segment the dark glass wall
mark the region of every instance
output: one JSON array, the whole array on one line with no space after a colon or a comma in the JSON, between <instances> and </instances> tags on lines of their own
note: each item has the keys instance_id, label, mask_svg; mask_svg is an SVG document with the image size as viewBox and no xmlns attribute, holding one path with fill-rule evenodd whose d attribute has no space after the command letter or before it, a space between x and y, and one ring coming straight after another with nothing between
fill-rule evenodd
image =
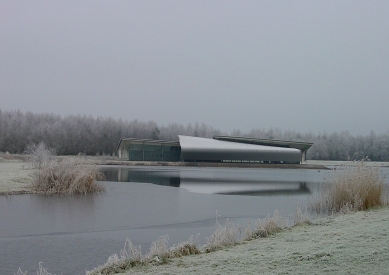
<instances>
[{"instance_id":1,"label":"dark glass wall","mask_svg":"<svg viewBox=\"0 0 389 275\"><path fill-rule=\"evenodd\" d=\"M131 143L129 149L129 160L132 161L180 161L181 154L181 150L180 146L176 146L156 144L143 144Z\"/></svg>"}]
</instances>

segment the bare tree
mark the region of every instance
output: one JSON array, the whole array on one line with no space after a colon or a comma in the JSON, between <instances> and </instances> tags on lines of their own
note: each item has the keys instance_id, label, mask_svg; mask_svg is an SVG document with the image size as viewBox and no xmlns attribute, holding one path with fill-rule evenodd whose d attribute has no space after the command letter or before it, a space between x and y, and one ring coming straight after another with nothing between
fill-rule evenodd
<instances>
[{"instance_id":1,"label":"bare tree","mask_svg":"<svg viewBox=\"0 0 389 275\"><path fill-rule=\"evenodd\" d=\"M55 149L51 148L50 148L42 141L37 144L33 143L29 144L26 148L25 153L29 155L30 161L33 167L36 168L41 168L41 166L46 164L53 160L53 158L55 155Z\"/></svg>"}]
</instances>

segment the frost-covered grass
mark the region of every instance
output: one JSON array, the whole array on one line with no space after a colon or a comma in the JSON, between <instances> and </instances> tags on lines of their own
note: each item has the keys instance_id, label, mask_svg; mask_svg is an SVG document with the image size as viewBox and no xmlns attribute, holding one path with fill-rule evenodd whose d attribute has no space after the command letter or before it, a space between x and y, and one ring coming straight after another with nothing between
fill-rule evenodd
<instances>
[{"instance_id":1,"label":"frost-covered grass","mask_svg":"<svg viewBox=\"0 0 389 275\"><path fill-rule=\"evenodd\" d=\"M106 263L98 267L91 271L87 271L86 275L103 275L114 274L124 272L134 266L152 264L163 264L168 262L168 259L195 254L199 254L201 253L198 247L198 235L195 237L192 236L186 241L173 246L169 248L168 241L168 235L159 237L155 242L153 242L147 254L143 255L140 245L134 245L128 238L126 241L124 247L120 252L120 254L114 254L109 257Z\"/></svg>"},{"instance_id":2,"label":"frost-covered grass","mask_svg":"<svg viewBox=\"0 0 389 275\"><path fill-rule=\"evenodd\" d=\"M333 178L330 183L322 190L320 195L312 202L312 208L318 211L330 213L333 212L338 212L359 211L368 209L373 207L382 206L387 204L387 196L384 189L384 182L379 170L379 168L366 165L365 161L357 161L359 162L344 166Z\"/></svg>"},{"instance_id":3,"label":"frost-covered grass","mask_svg":"<svg viewBox=\"0 0 389 275\"><path fill-rule=\"evenodd\" d=\"M351 274L387 274L389 258L389 251L387 247L387 237L389 233L389 207L383 207L367 211L361 211L346 215L339 215L327 217L312 221L312 226L306 223L292 228L283 230L269 238L263 238L245 242L240 245L231 246L226 249L211 253L204 253L194 256L169 259L169 264L165 265L155 262L130 268L122 274L170 274L174 275L187 274L203 275L208 274L284 274L342 274L346 271ZM23 275L27 273L20 273L16 275ZM34 271L27 274L36 274Z\"/></svg>"},{"instance_id":4,"label":"frost-covered grass","mask_svg":"<svg viewBox=\"0 0 389 275\"><path fill-rule=\"evenodd\" d=\"M210 252L215 251L222 248L223 247L234 245L238 243L239 231L239 227L235 226L231 221L227 220L226 225L222 227L219 223L218 225L217 223L218 227L214 233L207 239L207 243L205 245L205 252Z\"/></svg>"},{"instance_id":5,"label":"frost-covered grass","mask_svg":"<svg viewBox=\"0 0 389 275\"><path fill-rule=\"evenodd\" d=\"M249 222L244 231L243 238L243 240L251 240L259 238L264 238L279 232L282 231L283 228L287 227L285 220L281 217L278 211L276 210L272 218L269 214L262 222L259 218L254 224L254 226L252 226L252 222ZM299 207L298 210L299 212Z\"/></svg>"},{"instance_id":6,"label":"frost-covered grass","mask_svg":"<svg viewBox=\"0 0 389 275\"><path fill-rule=\"evenodd\" d=\"M273 216L268 215L263 221L258 220L253 229L251 222L244 228L236 225L227 219L226 226L220 225L217 221L217 229L207 240L206 244L200 248L199 243L199 235L191 237L186 241L173 246L169 248L167 235L159 237L151 246L148 253L143 256L141 247L135 245L127 238L124 248L119 254L114 254L108 258L107 262L91 271L87 271L87 275L103 275L114 274L124 272L135 266L144 265L158 265L168 263L170 259L178 258L184 256L207 253L216 251L220 249L238 244L242 241L263 237L264 238L281 231L286 226L284 221L280 216L277 210ZM241 234L244 229L244 235Z\"/></svg>"},{"instance_id":7,"label":"frost-covered grass","mask_svg":"<svg viewBox=\"0 0 389 275\"><path fill-rule=\"evenodd\" d=\"M265 238L276 233L280 232L287 227L285 219L281 217L277 209L272 216L268 215L262 222L259 218L255 223L250 222L244 227L239 226L228 220L225 226L221 226L216 219L217 228L213 234L208 238L204 246L200 246L199 241L199 235L193 236L185 241L170 247L168 243L169 237L166 235L160 237L152 243L147 253L143 255L141 245L134 245L129 238L126 239L124 247L119 254L114 254L109 257L107 262L86 273L86 275L107 275L121 273L125 272L136 266L159 265L168 263L170 260L184 256L214 252L221 249L239 244L245 241L261 238ZM305 222L305 217L297 207L296 220ZM40 263L37 275L50 275ZM25 275L20 268L16 275Z\"/></svg>"},{"instance_id":8,"label":"frost-covered grass","mask_svg":"<svg viewBox=\"0 0 389 275\"><path fill-rule=\"evenodd\" d=\"M361 211L350 214L325 217L312 221L312 225L305 223L300 226L286 229L268 238L257 239L211 253L205 253L191 257L186 257L172 260L168 265L148 266L139 266L124 273L129 275L162 274L178 275L183 274L199 275L234 274L300 274L304 275L317 274L388 274L389 252L387 242L389 231L389 208L385 207L367 211Z\"/></svg>"},{"instance_id":9,"label":"frost-covered grass","mask_svg":"<svg viewBox=\"0 0 389 275\"><path fill-rule=\"evenodd\" d=\"M32 188L36 191L47 195L54 194L66 195L77 194L83 194L100 192L105 190L104 186L96 182L99 181L104 180L104 176L98 167L99 166L86 162L83 158L75 157L69 157L61 161L54 160L41 164L39 168L35 168L32 173Z\"/></svg>"},{"instance_id":10,"label":"frost-covered grass","mask_svg":"<svg viewBox=\"0 0 389 275\"><path fill-rule=\"evenodd\" d=\"M30 191L29 187L31 183L31 174L32 170L28 164L20 160L16 161L2 161L1 156L0 159L0 195L8 195L22 193L26 193Z\"/></svg>"},{"instance_id":11,"label":"frost-covered grass","mask_svg":"<svg viewBox=\"0 0 389 275\"><path fill-rule=\"evenodd\" d=\"M218 225L213 238L208 238L208 243L200 248L198 240L199 236L191 237L185 242L169 247L168 242L168 236L162 236L153 243L147 253L143 255L140 245L134 245L128 238L119 254L113 254L106 263L86 273L87 275L114 274L120 273L131 274L156 274L180 274L184 273L203 274L220 274L220 270L211 268L217 263L222 263L230 273L245 273L248 269L253 273L261 273L276 268L274 272L291 270L288 267L300 268L300 265L309 264L313 261L318 264L319 275L326 270L331 262L331 270L339 271L339 266L346 268L354 267L354 264L347 265L344 261L337 262L336 259L343 257L345 252L349 256L355 248L348 247L363 234L367 238L362 240L366 248L374 241L381 240L371 250L363 263L367 265L380 254L382 259L389 259L377 251L387 251L385 244L381 239L386 239L388 228L387 209L383 209L384 215L377 215L380 211L370 212L359 212L364 214L355 217L360 220L361 228L356 226L351 215L341 215L336 218L326 218L312 223L317 226L310 227L311 222L307 222L307 216L301 212L298 207L295 219L296 226L294 230L289 230L284 220L276 210L273 216L268 215L265 219L251 223L244 227L235 226L232 222L228 221L225 226ZM230 249L208 254L211 239L216 242L211 245L216 248L214 251L227 247ZM285 266L276 267L274 263L280 264L279 257L284 259ZM282 235L267 241L267 237L277 233ZM177 258L194 254L200 254L195 257L185 257L177 262ZM224 247L219 240L233 240L233 242L224 242ZM337 221L349 220L344 224L338 225ZM247 261L247 264L235 265L241 261ZM255 242L259 238L264 238L260 243ZM310 268L303 274L310 274ZM375 230L376 237L370 235ZM37 273L41 275L49 275L49 273ZM24 275L27 273L17 273L17 275ZM365 248L357 253L365 252ZM239 251L234 254L229 251ZM375 217L369 221L371 215ZM318 232L311 235L311 231ZM358 262L362 264L358 255ZM165 263L172 263L165 267ZM377 224L372 226L371 221ZM263 265L257 264L263 261ZM375 268L377 263L373 261ZM240 236L240 240L235 237ZM363 268L360 264L358 268Z\"/></svg>"},{"instance_id":12,"label":"frost-covered grass","mask_svg":"<svg viewBox=\"0 0 389 275\"><path fill-rule=\"evenodd\" d=\"M47 195L54 194L66 195L77 194L84 194L105 191L105 187L95 181L97 181L106 179L98 167L98 166L89 162L84 158L80 157L67 157L61 160L55 157L55 150L46 146L44 142L40 142L38 145L33 143L27 146L26 151L29 157L30 162L33 168L32 177L32 189L36 191Z\"/></svg>"},{"instance_id":13,"label":"frost-covered grass","mask_svg":"<svg viewBox=\"0 0 389 275\"><path fill-rule=\"evenodd\" d=\"M40 262L39 265L39 267L36 273L38 275L54 275L56 274L49 273L46 268L43 267L42 262ZM19 268L17 272L17 273L13 274L16 275L27 275L27 271L24 272Z\"/></svg>"}]
</instances>

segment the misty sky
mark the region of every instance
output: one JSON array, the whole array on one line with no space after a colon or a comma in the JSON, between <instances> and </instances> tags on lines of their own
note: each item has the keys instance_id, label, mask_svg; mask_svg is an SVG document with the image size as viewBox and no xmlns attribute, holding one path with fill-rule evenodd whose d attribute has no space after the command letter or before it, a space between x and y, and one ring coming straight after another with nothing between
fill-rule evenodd
<instances>
[{"instance_id":1,"label":"misty sky","mask_svg":"<svg viewBox=\"0 0 389 275\"><path fill-rule=\"evenodd\" d=\"M276 128L315 133L348 130L352 134L387 133L389 129L389 1L182 1L0 1L0 110L16 110L65 115L74 114L156 121L160 126L175 122L184 124L202 122L227 132L237 129L246 132L254 128Z\"/></svg>"}]
</instances>

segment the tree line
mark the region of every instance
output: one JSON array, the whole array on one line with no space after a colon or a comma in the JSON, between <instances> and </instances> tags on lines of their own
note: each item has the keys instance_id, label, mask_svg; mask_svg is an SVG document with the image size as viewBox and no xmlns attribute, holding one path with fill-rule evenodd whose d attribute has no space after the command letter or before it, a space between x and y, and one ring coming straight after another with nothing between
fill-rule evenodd
<instances>
[{"instance_id":1,"label":"tree line","mask_svg":"<svg viewBox=\"0 0 389 275\"><path fill-rule=\"evenodd\" d=\"M89 155L115 155L119 140L123 137L129 137L149 139L160 139L174 141L178 139L177 134L211 138L215 135L224 135L228 134L203 123L189 124L185 126L177 123L171 123L167 125L159 125L153 121L147 121L115 119L108 117L95 117L83 115L72 115L63 117L58 115L44 113L40 114L30 112L12 111L0 111L0 152L24 153L29 144L43 142L48 146L55 149L58 155L75 155L79 153ZM238 136L311 142L315 144L308 150L307 159L332 160L345 160L357 154L359 159L367 156L374 161L389 161L389 131L380 135L371 132L366 135L353 136L347 131L328 133L302 133L290 130L283 130L276 128L264 129L256 128L246 133L236 130L229 135Z\"/></svg>"},{"instance_id":2,"label":"tree line","mask_svg":"<svg viewBox=\"0 0 389 275\"><path fill-rule=\"evenodd\" d=\"M42 141L49 147L55 149L58 155L75 155L79 153L89 155L115 155L118 143L122 137L129 137L149 139L178 140L177 134L205 137L211 137L222 134L219 130L213 128L203 123L190 124L186 126L176 123L172 123L166 126L158 126L156 122L152 121L145 122L137 120L130 121L126 120L100 117L95 118L91 116L72 115L64 117L51 114L39 114L28 112L24 113L20 111L4 111L0 110L0 152L19 153L24 153L28 145L33 143L37 144Z\"/></svg>"}]
</instances>

